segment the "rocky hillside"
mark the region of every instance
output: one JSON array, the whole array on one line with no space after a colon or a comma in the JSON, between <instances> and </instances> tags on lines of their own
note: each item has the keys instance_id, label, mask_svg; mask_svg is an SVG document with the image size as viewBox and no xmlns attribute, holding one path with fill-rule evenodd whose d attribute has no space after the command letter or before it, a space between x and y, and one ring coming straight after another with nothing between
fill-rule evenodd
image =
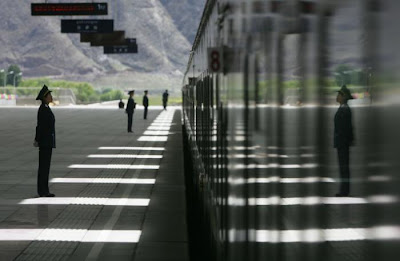
<instances>
[{"instance_id":1,"label":"rocky hillside","mask_svg":"<svg viewBox=\"0 0 400 261\"><path fill-rule=\"evenodd\" d=\"M162 84L162 88L179 85L189 52L202 12L205 0L178 0L174 1L160 0L135 1L129 0L108 0L109 6L109 16L96 17L102 19L113 18L115 30L125 30L126 37L137 38L139 54L117 55L104 55L101 47L90 47L88 43L80 43L79 34L60 34L60 17L32 17L30 13L30 1L24 1L2 0L0 4L0 69L12 64L18 64L21 68L25 77L39 77L48 76L70 80L82 80L91 82L100 87L110 86L124 88L135 86L148 88ZM64 2L83 2L80 0L70 0ZM87 17L67 17L78 19Z\"/></svg>"}]
</instances>

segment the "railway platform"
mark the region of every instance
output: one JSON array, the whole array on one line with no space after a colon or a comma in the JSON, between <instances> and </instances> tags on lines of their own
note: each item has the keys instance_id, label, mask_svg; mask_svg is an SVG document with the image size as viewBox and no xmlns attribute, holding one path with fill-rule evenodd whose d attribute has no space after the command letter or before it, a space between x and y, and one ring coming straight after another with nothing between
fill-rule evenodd
<instances>
[{"instance_id":1,"label":"railway platform","mask_svg":"<svg viewBox=\"0 0 400 261\"><path fill-rule=\"evenodd\" d=\"M37 111L37 107L2 108L0 116L1 125L0 170L0 260L133 260L138 261L153 260L189 260L182 147L181 126L181 112L179 108L170 107L165 111L157 109L149 110L148 119L143 121L143 110L136 110L134 115L133 134L126 131L126 116L123 110L111 108L52 108L56 119L57 148L53 150L49 183L50 191L57 196L53 198L37 197L36 185L38 162L38 149L33 147Z\"/></svg>"}]
</instances>

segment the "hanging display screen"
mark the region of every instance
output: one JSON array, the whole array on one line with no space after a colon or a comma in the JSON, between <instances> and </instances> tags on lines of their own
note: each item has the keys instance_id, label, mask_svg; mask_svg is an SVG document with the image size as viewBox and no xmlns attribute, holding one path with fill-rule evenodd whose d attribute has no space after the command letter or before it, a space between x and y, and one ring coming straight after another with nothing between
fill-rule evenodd
<instances>
[{"instance_id":1,"label":"hanging display screen","mask_svg":"<svg viewBox=\"0 0 400 261\"><path fill-rule=\"evenodd\" d=\"M83 42L90 42L91 46L95 46L116 45L121 45L125 44L125 31L115 31L111 33L81 33L81 36L80 41Z\"/></svg>"},{"instance_id":2,"label":"hanging display screen","mask_svg":"<svg viewBox=\"0 0 400 261\"><path fill-rule=\"evenodd\" d=\"M43 3L31 3L31 12L32 16L60 16L81 15L108 15L108 7L107 3Z\"/></svg>"},{"instance_id":3,"label":"hanging display screen","mask_svg":"<svg viewBox=\"0 0 400 261\"><path fill-rule=\"evenodd\" d=\"M104 54L116 54L133 53L138 53L138 48L136 44L134 45L114 46L104 46Z\"/></svg>"},{"instance_id":4,"label":"hanging display screen","mask_svg":"<svg viewBox=\"0 0 400 261\"><path fill-rule=\"evenodd\" d=\"M125 43L124 45L120 45L104 46L104 54L115 54L134 53L138 53L138 47L136 42L136 38L127 38L126 40L125 38Z\"/></svg>"},{"instance_id":5,"label":"hanging display screen","mask_svg":"<svg viewBox=\"0 0 400 261\"><path fill-rule=\"evenodd\" d=\"M64 33L110 33L114 31L114 21L112 20L61 20L61 32Z\"/></svg>"}]
</instances>

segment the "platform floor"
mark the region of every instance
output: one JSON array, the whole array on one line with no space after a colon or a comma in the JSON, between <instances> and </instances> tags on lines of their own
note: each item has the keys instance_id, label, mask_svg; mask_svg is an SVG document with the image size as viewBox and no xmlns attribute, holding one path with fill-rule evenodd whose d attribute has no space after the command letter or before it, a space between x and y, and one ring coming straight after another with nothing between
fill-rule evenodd
<instances>
[{"instance_id":1,"label":"platform floor","mask_svg":"<svg viewBox=\"0 0 400 261\"><path fill-rule=\"evenodd\" d=\"M56 198L37 198L36 185L38 161L38 149L32 146L35 132L37 108L16 108L0 108L0 260L133 260L137 261L152 260L189 260L186 218L186 207L183 166L181 127L181 111L177 108L170 108L166 111L150 110L147 120L143 120L143 110L137 110L134 115L133 134L126 131L127 116L122 110L108 109L53 108L56 120L57 148L53 150L50 179L50 191L56 194Z\"/></svg>"}]
</instances>

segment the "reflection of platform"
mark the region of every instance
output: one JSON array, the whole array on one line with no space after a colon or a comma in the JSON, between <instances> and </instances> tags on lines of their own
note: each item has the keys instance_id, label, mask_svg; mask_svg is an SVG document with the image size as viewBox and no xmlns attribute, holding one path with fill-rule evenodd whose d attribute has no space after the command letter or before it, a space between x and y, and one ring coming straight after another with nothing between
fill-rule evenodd
<instances>
[{"instance_id":1,"label":"reflection of platform","mask_svg":"<svg viewBox=\"0 0 400 261\"><path fill-rule=\"evenodd\" d=\"M2 108L0 114L7 125L2 125L0 155L0 255L2 260L54 260L55 256L60 259L79 260L91 259L98 260L188 260L188 247L186 225L185 193L183 179L182 142L180 119L180 111L171 109L166 111L154 110L149 111L147 120L143 120L142 110L134 114L133 126L134 134L126 132L126 114L121 110L85 108L52 108L56 118L57 147L53 152L50 179L50 191L56 194L56 198L36 198L36 180L38 161L38 150L31 145L34 134L37 112L37 108L18 108ZM156 136L164 141L151 141Z\"/></svg>"}]
</instances>

